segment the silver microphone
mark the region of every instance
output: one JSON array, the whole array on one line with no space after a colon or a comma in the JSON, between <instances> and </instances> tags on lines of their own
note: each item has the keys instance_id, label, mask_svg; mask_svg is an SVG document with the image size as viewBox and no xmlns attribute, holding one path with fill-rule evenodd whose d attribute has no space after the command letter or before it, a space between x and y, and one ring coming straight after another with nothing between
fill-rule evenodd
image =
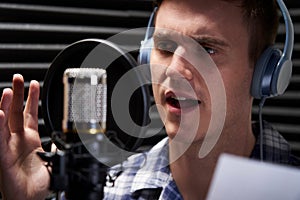
<instances>
[{"instance_id":1,"label":"silver microphone","mask_svg":"<svg viewBox=\"0 0 300 200\"><path fill-rule=\"evenodd\" d=\"M107 167L96 159L94 152L102 155L106 147L104 140L104 136L106 129L107 107L107 77L106 70L97 68L67 68L63 74L64 94L64 106L62 130L63 131L62 138L70 147L66 152L65 160L58 164L67 169L67 187L65 187L65 195L66 199L81 199L94 200L103 198L103 189L105 184Z\"/></svg>"},{"instance_id":2,"label":"silver microphone","mask_svg":"<svg viewBox=\"0 0 300 200\"><path fill-rule=\"evenodd\" d=\"M63 115L62 128L64 133L68 133L72 132L92 134L101 133L105 133L106 129L107 107L107 77L106 70L97 68L67 68L63 74L64 94L64 110Z\"/></svg>"}]
</instances>

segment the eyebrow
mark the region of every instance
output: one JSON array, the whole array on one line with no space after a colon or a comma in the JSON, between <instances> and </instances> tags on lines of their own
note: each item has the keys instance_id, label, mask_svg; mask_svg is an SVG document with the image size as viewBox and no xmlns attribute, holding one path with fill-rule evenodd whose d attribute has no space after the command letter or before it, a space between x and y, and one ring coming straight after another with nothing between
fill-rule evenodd
<instances>
[{"instance_id":1,"label":"eyebrow","mask_svg":"<svg viewBox=\"0 0 300 200\"><path fill-rule=\"evenodd\" d=\"M209 36L196 36L194 37L190 37L192 38L200 44L212 44L223 47L229 47L229 44L223 40L213 37Z\"/></svg>"},{"instance_id":2,"label":"eyebrow","mask_svg":"<svg viewBox=\"0 0 300 200\"><path fill-rule=\"evenodd\" d=\"M180 34L176 34L172 32L166 31L155 31L153 36L154 40L159 39L168 39L176 37L179 38L185 37L189 37L196 41L197 43L202 44L213 44L222 47L229 47L229 44L223 40L213 37L207 35L195 36L184 36Z\"/></svg>"}]
</instances>

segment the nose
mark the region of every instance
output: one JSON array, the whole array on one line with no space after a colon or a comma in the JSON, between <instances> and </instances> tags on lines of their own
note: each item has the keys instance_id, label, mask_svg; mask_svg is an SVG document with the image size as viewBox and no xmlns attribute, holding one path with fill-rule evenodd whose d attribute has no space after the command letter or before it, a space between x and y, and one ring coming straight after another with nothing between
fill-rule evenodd
<instances>
[{"instance_id":1,"label":"nose","mask_svg":"<svg viewBox=\"0 0 300 200\"><path fill-rule=\"evenodd\" d=\"M167 77L173 78L176 79L184 78L188 80L189 81L193 79L193 74L191 70L191 65L186 59L184 55L185 54L185 50L183 48L179 47L178 47L172 56L172 58L171 62L167 68L165 73Z\"/></svg>"}]
</instances>

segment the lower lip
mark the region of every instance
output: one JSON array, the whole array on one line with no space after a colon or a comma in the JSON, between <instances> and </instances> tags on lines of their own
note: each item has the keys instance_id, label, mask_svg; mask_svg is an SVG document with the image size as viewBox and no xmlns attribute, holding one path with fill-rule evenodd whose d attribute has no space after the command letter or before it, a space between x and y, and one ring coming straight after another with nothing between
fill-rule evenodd
<instances>
[{"instance_id":1,"label":"lower lip","mask_svg":"<svg viewBox=\"0 0 300 200\"><path fill-rule=\"evenodd\" d=\"M175 107L172 105L168 103L167 102L167 107L169 112L178 116L182 114L182 113L186 113L191 111L197 108L200 104L198 105L188 107L182 108Z\"/></svg>"},{"instance_id":2,"label":"lower lip","mask_svg":"<svg viewBox=\"0 0 300 200\"><path fill-rule=\"evenodd\" d=\"M173 114L177 115L181 115L182 109L180 108L175 107L169 104L167 104L168 108L168 111Z\"/></svg>"}]
</instances>

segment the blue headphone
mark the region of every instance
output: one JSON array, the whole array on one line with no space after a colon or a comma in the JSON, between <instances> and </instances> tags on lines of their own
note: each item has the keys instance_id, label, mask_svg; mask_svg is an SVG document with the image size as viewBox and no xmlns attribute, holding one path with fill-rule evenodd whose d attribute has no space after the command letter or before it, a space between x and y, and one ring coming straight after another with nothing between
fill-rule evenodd
<instances>
[{"instance_id":1,"label":"blue headphone","mask_svg":"<svg viewBox=\"0 0 300 200\"><path fill-rule=\"evenodd\" d=\"M268 47L261 55L256 64L253 76L251 89L251 93L254 98L260 99L280 95L284 93L289 84L292 73L292 60L291 60L294 43L294 30L291 18L283 0L277 0L278 5L284 18L286 34L285 42L283 52L279 49L272 46ZM140 65L150 63L151 50L153 46L153 42L154 18L157 10L157 6L153 11L150 17L147 28L144 40L142 40L139 54L138 61Z\"/></svg>"},{"instance_id":2,"label":"blue headphone","mask_svg":"<svg viewBox=\"0 0 300 200\"><path fill-rule=\"evenodd\" d=\"M146 33L143 41L141 41L141 45L138 58L138 63L141 65L145 64L149 64L150 62L151 51L153 46L153 42L154 24L154 20L158 7L155 7L153 11L150 16L146 31Z\"/></svg>"}]
</instances>

